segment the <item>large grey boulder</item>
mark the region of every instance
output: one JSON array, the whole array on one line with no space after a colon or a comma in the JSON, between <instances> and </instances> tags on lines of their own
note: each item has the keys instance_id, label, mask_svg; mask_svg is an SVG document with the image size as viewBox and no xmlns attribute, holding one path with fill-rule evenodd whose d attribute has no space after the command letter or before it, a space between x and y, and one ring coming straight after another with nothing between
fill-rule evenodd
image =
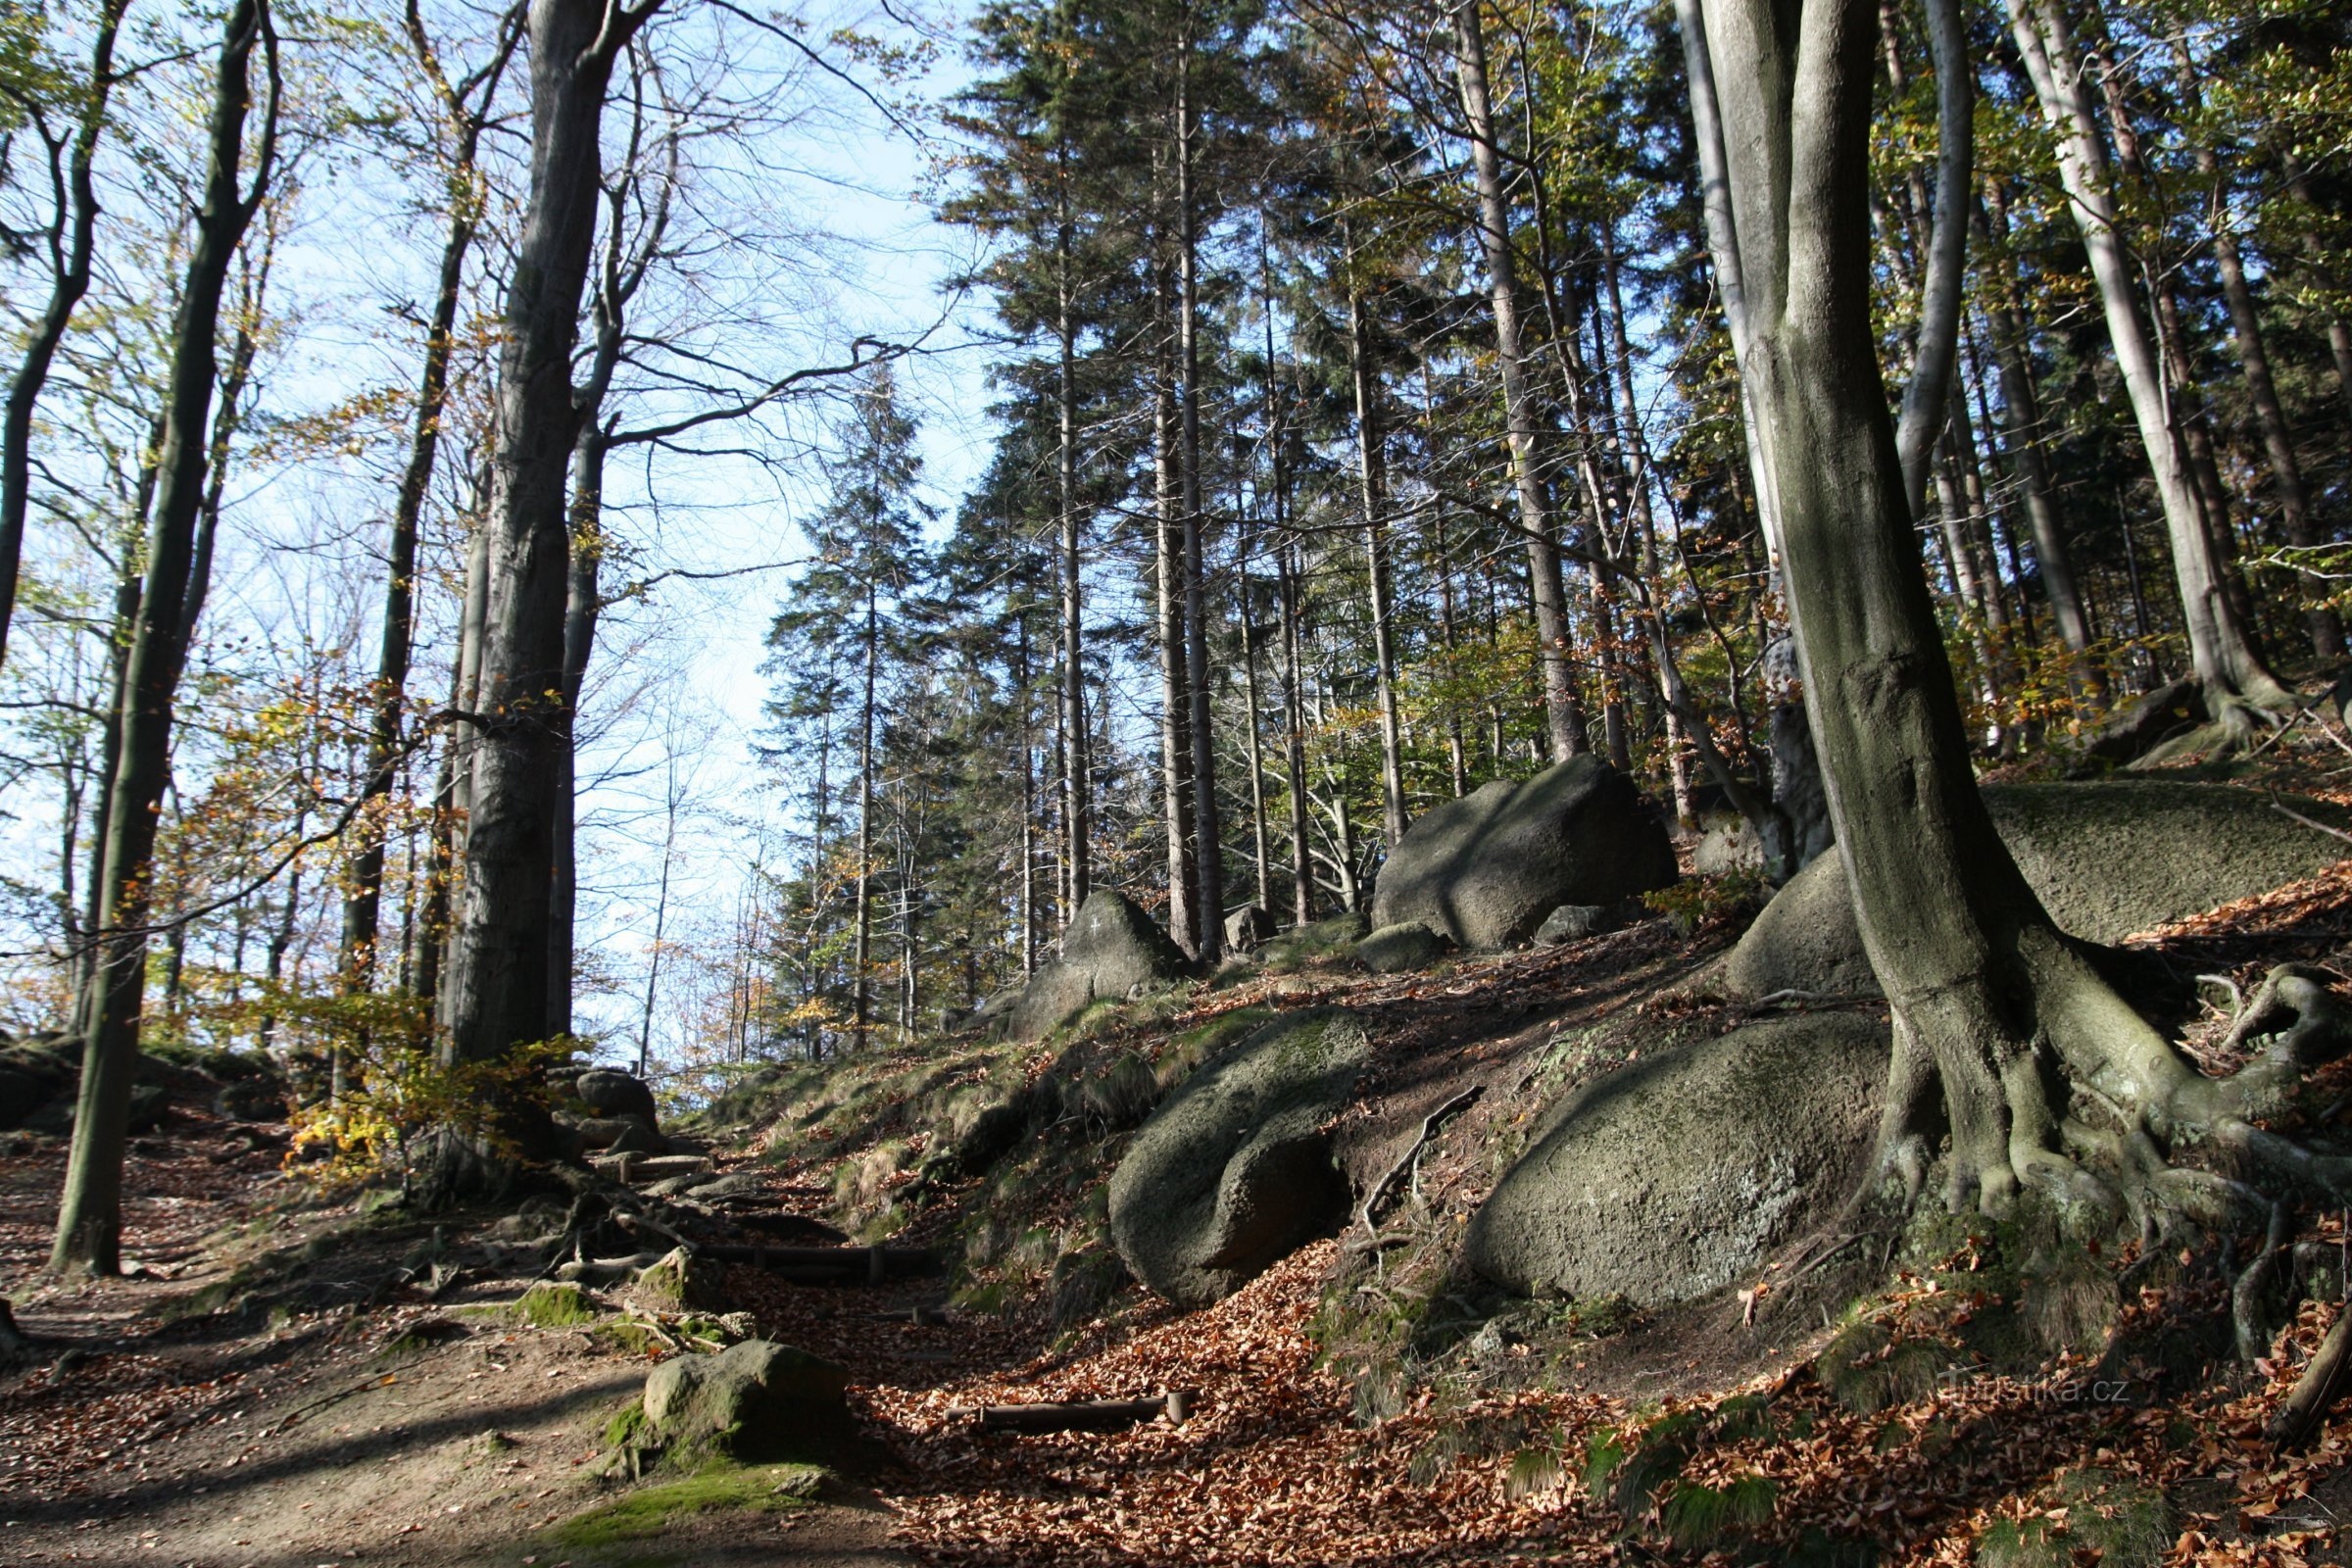
<instances>
[{"instance_id":1,"label":"large grey boulder","mask_svg":"<svg viewBox=\"0 0 2352 1568\"><path fill-rule=\"evenodd\" d=\"M640 1117L650 1131L659 1128L658 1106L650 1087L633 1075L618 1070L598 1068L580 1074L573 1084L573 1094L601 1118Z\"/></svg>"},{"instance_id":2,"label":"large grey boulder","mask_svg":"<svg viewBox=\"0 0 2352 1568\"><path fill-rule=\"evenodd\" d=\"M2345 844L2274 810L2263 796L2228 786L2149 779L1987 787L1982 792L1997 830L2059 927L2078 937L2101 944L2313 874L2342 857ZM1776 895L1724 961L1720 984L1731 995L1758 997L1788 989L1822 995L1876 996L1881 991L1863 950L1841 859L1829 854L1805 868ZM2338 826L2352 820L2338 808L2300 799L2287 803L2301 814Z\"/></svg>"},{"instance_id":3,"label":"large grey boulder","mask_svg":"<svg viewBox=\"0 0 2352 1568\"><path fill-rule=\"evenodd\" d=\"M1278 928L1273 915L1263 906L1251 904L1227 913L1223 927L1225 947L1229 952L1247 953L1262 945L1274 936Z\"/></svg>"},{"instance_id":4,"label":"large grey boulder","mask_svg":"<svg viewBox=\"0 0 2352 1568\"><path fill-rule=\"evenodd\" d=\"M1189 960L1159 926L1122 894L1100 890L1087 898L1062 939L1060 956L1036 971L1007 1014L1007 1033L1016 1040L1039 1040L1098 999L1124 1000L1142 989L1179 979L1189 970Z\"/></svg>"},{"instance_id":5,"label":"large grey boulder","mask_svg":"<svg viewBox=\"0 0 2352 1568\"><path fill-rule=\"evenodd\" d=\"M1371 917L1374 928L1419 921L1472 951L1508 948L1531 938L1548 913L1564 904L1607 905L1674 882L1678 871L1666 825L1626 775L1588 756L1555 766L1520 783L1496 780L1464 797L1434 808L1411 825L1382 866Z\"/></svg>"},{"instance_id":6,"label":"large grey boulder","mask_svg":"<svg viewBox=\"0 0 2352 1568\"><path fill-rule=\"evenodd\" d=\"M1196 1307L1219 1300L1343 1217L1349 1198L1348 1183L1335 1164L1325 1124L1348 1102L1368 1054L1361 1025L1344 1009L1318 1007L1271 1021L1194 1075L1151 1116L1112 1174L1108 1192L1111 1238L1128 1268L1151 1289L1182 1306Z\"/></svg>"},{"instance_id":7,"label":"large grey boulder","mask_svg":"<svg viewBox=\"0 0 2352 1568\"><path fill-rule=\"evenodd\" d=\"M1579 1090L1545 1120L1550 1126L1503 1178L1468 1227L1465 1256L1478 1273L1520 1294L1625 1298L1642 1306L1681 1302L1755 1277L1771 1250L1835 1215L1865 1175L1872 1152L1890 1050L1889 1027L1879 1017L1834 1012L1779 1018L1651 1054Z\"/></svg>"},{"instance_id":8,"label":"large grey boulder","mask_svg":"<svg viewBox=\"0 0 2352 1568\"><path fill-rule=\"evenodd\" d=\"M845 1368L808 1352L771 1341L750 1339L711 1355L688 1354L664 1361L648 1376L642 1397L642 1412L650 1445L673 1454L705 1454L747 1461L823 1458L849 1426L844 1395L849 1380Z\"/></svg>"}]
</instances>

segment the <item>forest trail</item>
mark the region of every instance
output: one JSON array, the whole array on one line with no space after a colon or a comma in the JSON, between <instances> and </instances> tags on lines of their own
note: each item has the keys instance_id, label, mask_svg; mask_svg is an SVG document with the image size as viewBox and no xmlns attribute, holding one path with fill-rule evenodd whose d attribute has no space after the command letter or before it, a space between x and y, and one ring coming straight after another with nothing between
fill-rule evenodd
<instances>
[{"instance_id":1,"label":"forest trail","mask_svg":"<svg viewBox=\"0 0 2352 1568\"><path fill-rule=\"evenodd\" d=\"M2264 1361L2101 1402L2081 1396L2094 1363L2061 1353L2031 1374L1984 1371L1905 1383L1903 1351L1967 1315L1964 1272L1911 1275L1870 1311L1878 1349L1838 1370L1852 1324L1716 1300L1614 1322L1558 1322L1432 1348L1424 1334L1446 1303L1414 1275L1432 1240L1461 1223L1494 1177L1490 1140L1532 1103L1521 1072L1579 1026L1637 1026L1645 1008L1712 1005L1663 988L1722 948L1722 929L1688 937L1663 920L1560 949L1457 960L1431 974L1385 977L1315 966L1189 994L1181 1011L1112 1021L1102 1050L1178 1037L1231 1012L1342 1003L1374 1021L1382 1082L1411 1104L1475 1072L1500 1089L1414 1163L1406 1208L1304 1249L1218 1305L1185 1314L1128 1285L1062 1324L1052 1249L1107 1170L1104 1141L1072 1127L1058 1147L1017 1152L1008 1180L956 1184L901 1221L893 1242L949 1241L997 1200L1022 1205L1000 1261L968 1271L942 1320L911 1311L942 1299L937 1280L862 1288L792 1285L747 1264L725 1268L726 1295L767 1336L843 1361L855 1408L888 1459L804 1503L774 1494L764 1471L702 1494L654 1473L632 1486L605 1435L663 1349L617 1333L625 1315L534 1324L513 1309L544 1258L496 1214L429 1220L316 1199L274 1142L184 1104L132 1150L128 1279L64 1288L39 1281L63 1152L57 1141L15 1136L0 1166L0 1274L41 1356L0 1388L0 1562L274 1568L343 1564L540 1568L735 1562L837 1568L914 1562L1331 1564L1681 1561L1764 1549L1773 1561L1968 1563L1988 1531L2079 1518L2072 1539L2119 1562L2342 1562L2336 1517L2352 1517L2339 1430L2304 1456L2270 1456L2256 1437L2337 1310L2309 1302ZM2352 939L2352 861L2324 876L2153 935L2142 945L2187 973L2250 973L2283 957L2339 962ZM837 1221L885 1130L781 1146L781 1100L718 1162L759 1182L751 1208ZM971 1405L1147 1396L1172 1388L1194 1394L1192 1418L1110 1434L1012 1436L978 1431ZM1677 1515L1674 1497L1770 1485L1761 1521ZM2211 1318L2211 1285L2192 1282L2126 1308L2151 1326ZM1348 1351L1395 1328L1384 1354L1420 1357L1415 1384L1368 1382ZM861 1070L880 1094L906 1063L879 1057ZM1687 1438L1672 1483L1642 1462ZM897 1155L877 1202L913 1180ZM1654 1500L1624 1490L1628 1473L1659 1484ZM1376 1162L1401 1151L1367 1126Z\"/></svg>"}]
</instances>

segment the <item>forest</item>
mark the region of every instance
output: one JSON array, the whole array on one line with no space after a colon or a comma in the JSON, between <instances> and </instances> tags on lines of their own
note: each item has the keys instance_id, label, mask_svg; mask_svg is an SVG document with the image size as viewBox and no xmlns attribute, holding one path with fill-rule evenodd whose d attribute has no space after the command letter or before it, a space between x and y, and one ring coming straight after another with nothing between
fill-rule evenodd
<instances>
[{"instance_id":1,"label":"forest","mask_svg":"<svg viewBox=\"0 0 2352 1568\"><path fill-rule=\"evenodd\" d=\"M1005 0L789 11L744 0L0 0L0 1557L46 1560L539 1562L2339 1562L2352 1148L2352 19L2316 0Z\"/></svg>"}]
</instances>

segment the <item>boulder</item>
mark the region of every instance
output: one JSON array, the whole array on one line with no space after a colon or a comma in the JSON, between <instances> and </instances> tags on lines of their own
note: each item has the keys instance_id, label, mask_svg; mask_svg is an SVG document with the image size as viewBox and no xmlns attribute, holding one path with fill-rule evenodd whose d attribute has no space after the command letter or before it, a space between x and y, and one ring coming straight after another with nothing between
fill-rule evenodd
<instances>
[{"instance_id":1,"label":"boulder","mask_svg":"<svg viewBox=\"0 0 2352 1568\"><path fill-rule=\"evenodd\" d=\"M1234 952L1250 952L1275 936L1277 926L1273 915L1261 906L1252 904L1233 911L1226 916L1224 927L1224 944L1227 950Z\"/></svg>"},{"instance_id":2,"label":"boulder","mask_svg":"<svg viewBox=\"0 0 2352 1568\"><path fill-rule=\"evenodd\" d=\"M633 1115L641 1118L649 1129L659 1128L658 1107L651 1089L641 1080L630 1074L613 1069L596 1068L580 1074L573 1084L573 1094L601 1118Z\"/></svg>"},{"instance_id":3,"label":"boulder","mask_svg":"<svg viewBox=\"0 0 2352 1568\"><path fill-rule=\"evenodd\" d=\"M1356 945L1356 956L1372 972L1386 974L1408 972L1426 968L1452 946L1446 935L1419 921L1414 921L1376 929Z\"/></svg>"},{"instance_id":4,"label":"boulder","mask_svg":"<svg viewBox=\"0 0 2352 1568\"><path fill-rule=\"evenodd\" d=\"M707 1454L743 1461L826 1458L850 1424L844 1396L848 1382L846 1369L814 1354L768 1340L748 1340L715 1353L681 1355L663 1362L648 1376L641 1401L645 1427L654 1444L673 1454Z\"/></svg>"},{"instance_id":5,"label":"boulder","mask_svg":"<svg viewBox=\"0 0 2352 1568\"><path fill-rule=\"evenodd\" d=\"M642 1270L633 1282L634 1295L662 1311L679 1312L694 1310L726 1310L732 1303L726 1290L724 1266L679 1247Z\"/></svg>"},{"instance_id":6,"label":"boulder","mask_svg":"<svg viewBox=\"0 0 2352 1568\"><path fill-rule=\"evenodd\" d=\"M1039 1040L1098 999L1125 1000L1143 989L1182 978L1191 967L1185 955L1146 913L1120 893L1100 890L1089 896L1062 939L1059 956L1040 967L1006 1014L1008 1035L1017 1040Z\"/></svg>"},{"instance_id":7,"label":"boulder","mask_svg":"<svg viewBox=\"0 0 2352 1568\"><path fill-rule=\"evenodd\" d=\"M216 1114L232 1121L261 1122L283 1120L287 1113L286 1101L281 1091L272 1083L258 1079L244 1079L224 1085L214 1098L213 1106Z\"/></svg>"},{"instance_id":8,"label":"boulder","mask_svg":"<svg viewBox=\"0 0 2352 1568\"><path fill-rule=\"evenodd\" d=\"M126 1131L134 1135L152 1131L159 1125L169 1109L169 1091L159 1084L134 1084L129 1093Z\"/></svg>"},{"instance_id":9,"label":"boulder","mask_svg":"<svg viewBox=\"0 0 2352 1568\"><path fill-rule=\"evenodd\" d=\"M660 1138L650 1120L633 1113L612 1116L602 1116L582 1119L572 1131L578 1148L584 1151L609 1151L616 1152L649 1153L665 1152L664 1141Z\"/></svg>"},{"instance_id":10,"label":"boulder","mask_svg":"<svg viewBox=\"0 0 2352 1568\"><path fill-rule=\"evenodd\" d=\"M0 1064L0 1130L22 1127L57 1094L59 1086L52 1080L36 1076L12 1064Z\"/></svg>"},{"instance_id":11,"label":"boulder","mask_svg":"<svg viewBox=\"0 0 2352 1568\"><path fill-rule=\"evenodd\" d=\"M1345 1216L1349 1195L1348 1182L1334 1163L1326 1122L1347 1103L1368 1054L1362 1026L1343 1008L1317 1008L1275 1019L1195 1073L1144 1124L1108 1183L1109 1220L1113 1242L1128 1268L1150 1288L1177 1304L1194 1308L1220 1299Z\"/></svg>"},{"instance_id":12,"label":"boulder","mask_svg":"<svg viewBox=\"0 0 2352 1568\"><path fill-rule=\"evenodd\" d=\"M1982 793L1994 822L2023 872L2062 930L2101 944L2316 873L2344 856L2345 843L2273 810L2264 797L2233 787L2150 778L2079 783L1986 786ZM1721 987L1731 995L1756 997L1788 989L1820 995L1873 996L1881 991L1862 948L1841 859L1827 855L1794 877L1774 897L1722 964ZM2352 821L2340 808L2299 799L2288 803L2300 813L2337 826Z\"/></svg>"},{"instance_id":13,"label":"boulder","mask_svg":"<svg viewBox=\"0 0 2352 1568\"><path fill-rule=\"evenodd\" d=\"M1555 946L1600 934L1615 925L1611 906L1585 905L1563 905L1551 912L1538 929L1534 939L1538 946Z\"/></svg>"},{"instance_id":14,"label":"boulder","mask_svg":"<svg viewBox=\"0 0 2352 1568\"><path fill-rule=\"evenodd\" d=\"M1673 882L1678 872L1667 827L1626 775L1588 756L1561 763L1518 784L1499 779L1421 815L1394 848L1381 871L1371 915L1374 928L1418 921L1445 933L1463 949L1492 951L1518 945L1533 936L1548 912L1564 904L1607 905Z\"/></svg>"},{"instance_id":15,"label":"boulder","mask_svg":"<svg viewBox=\"0 0 2352 1568\"><path fill-rule=\"evenodd\" d=\"M1373 924L1362 911L1348 911L1317 921L1290 928L1269 940L1257 956L1270 969L1296 966L1352 950L1352 946L1370 933Z\"/></svg>"},{"instance_id":16,"label":"boulder","mask_svg":"<svg viewBox=\"0 0 2352 1568\"><path fill-rule=\"evenodd\" d=\"M1550 1115L1528 1152L1507 1172L1467 1228L1464 1256L1479 1274L1522 1295L1621 1296L1640 1305L1672 1304L1755 1279L1772 1250L1834 1216L1865 1177L1873 1150L1891 1044L1885 1020L1856 1013L1827 1012L1778 1018L1650 1054L1577 1091Z\"/></svg>"}]
</instances>

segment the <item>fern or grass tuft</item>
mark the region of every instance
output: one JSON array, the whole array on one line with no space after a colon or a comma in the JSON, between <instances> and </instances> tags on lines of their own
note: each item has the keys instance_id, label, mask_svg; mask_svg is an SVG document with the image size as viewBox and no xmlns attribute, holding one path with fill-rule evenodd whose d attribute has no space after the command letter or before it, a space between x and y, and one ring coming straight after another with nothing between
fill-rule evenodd
<instances>
[{"instance_id":1,"label":"fern or grass tuft","mask_svg":"<svg viewBox=\"0 0 2352 1568\"><path fill-rule=\"evenodd\" d=\"M1504 1479L1504 1492L1507 1499L1516 1502L1554 1492L1561 1486L1565 1476L1560 1450L1555 1445L1545 1444L1520 1449L1510 1459Z\"/></svg>"},{"instance_id":2,"label":"fern or grass tuft","mask_svg":"<svg viewBox=\"0 0 2352 1568\"><path fill-rule=\"evenodd\" d=\"M1690 1481L1677 1483L1658 1509L1661 1526L1678 1546L1690 1551L1714 1546L1728 1534L1754 1530L1771 1519L1779 1486L1768 1477L1750 1475L1717 1488Z\"/></svg>"}]
</instances>

